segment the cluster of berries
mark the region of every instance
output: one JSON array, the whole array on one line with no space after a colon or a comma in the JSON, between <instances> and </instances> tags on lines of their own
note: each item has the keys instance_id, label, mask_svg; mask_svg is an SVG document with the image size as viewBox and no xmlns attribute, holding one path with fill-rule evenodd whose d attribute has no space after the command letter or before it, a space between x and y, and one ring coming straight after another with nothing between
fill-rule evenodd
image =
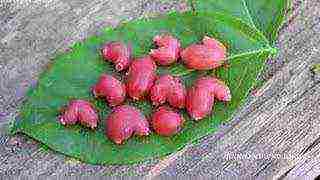
<instances>
[{"instance_id":1,"label":"cluster of berries","mask_svg":"<svg viewBox=\"0 0 320 180\"><path fill-rule=\"evenodd\" d=\"M104 60L114 63L116 71L122 71L127 70L125 83L123 83L114 76L106 74L102 74L98 81L91 89L93 94L97 98L103 98L113 109L106 119L106 126L105 131L107 137L117 144L121 144L133 135L145 136L150 134L151 128L158 134L164 136L171 136L179 132L183 128L184 119L175 109L181 109L186 108L189 115L194 119L198 121L209 115L213 107L215 99L222 101L231 101L231 94L229 88L220 80L214 77L208 76L201 77L195 81L191 88L186 89L180 78L168 74L157 76L157 65L169 66L176 62L180 59L188 68L198 70L207 70L214 69L223 65L226 60L226 49L222 43L210 37L204 37L201 44L193 44L182 50L179 40L171 35L165 34L163 35L155 36L153 40L158 48L152 49L149 55L133 60L131 46L127 45L122 42L109 42L102 47L102 53ZM69 104L62 112L58 119L64 125L71 125L79 122L84 125L93 129L96 128L99 118L93 105L86 101L82 100L71 100ZM150 122L137 108L123 104L127 96L137 101L149 97L153 105L157 108L151 117ZM170 106L164 105L167 102Z\"/></svg>"}]
</instances>

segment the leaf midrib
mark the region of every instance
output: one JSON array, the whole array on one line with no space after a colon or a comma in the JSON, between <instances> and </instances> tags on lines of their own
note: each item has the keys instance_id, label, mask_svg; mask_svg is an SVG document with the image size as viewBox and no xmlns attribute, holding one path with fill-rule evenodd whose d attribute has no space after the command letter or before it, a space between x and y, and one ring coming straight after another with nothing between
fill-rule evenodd
<instances>
[{"instance_id":1,"label":"leaf midrib","mask_svg":"<svg viewBox=\"0 0 320 180\"><path fill-rule=\"evenodd\" d=\"M263 37L268 43L270 46L270 42L262 31L259 29L257 27L253 20L252 14L251 14L249 9L247 5L247 2L245 0L241 0L241 1L243 4L245 8L245 10L250 19L248 20L251 22L250 26L255 29L258 33L262 35ZM195 8L196 4L195 5L196 1L197 0L189 0L190 5L192 8L190 9L194 12L197 12L197 9ZM249 24L245 22L244 21L237 17L232 17L239 20L246 24Z\"/></svg>"}]
</instances>

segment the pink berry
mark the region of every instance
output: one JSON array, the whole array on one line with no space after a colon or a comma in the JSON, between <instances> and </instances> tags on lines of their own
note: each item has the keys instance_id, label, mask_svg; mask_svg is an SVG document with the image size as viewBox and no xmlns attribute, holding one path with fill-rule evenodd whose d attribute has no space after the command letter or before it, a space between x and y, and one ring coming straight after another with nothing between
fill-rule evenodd
<instances>
[{"instance_id":1,"label":"pink berry","mask_svg":"<svg viewBox=\"0 0 320 180\"><path fill-rule=\"evenodd\" d=\"M97 127L98 119L98 115L92 104L86 101L82 100L74 100L70 101L68 106L63 110L62 114L58 118L61 124L66 125L73 125L79 122L83 125L93 129Z\"/></svg>"},{"instance_id":2,"label":"pink berry","mask_svg":"<svg viewBox=\"0 0 320 180\"><path fill-rule=\"evenodd\" d=\"M150 131L148 122L144 115L137 109L131 106L125 105L117 107L116 107L108 117L107 116L106 123L106 136L111 139L114 143L118 144L122 144L125 140L129 139L131 136L136 135L141 136L145 136L149 135Z\"/></svg>"},{"instance_id":3,"label":"pink berry","mask_svg":"<svg viewBox=\"0 0 320 180\"><path fill-rule=\"evenodd\" d=\"M218 41L212 38L205 36L203 40L202 41L203 44L195 44L191 45L182 51L181 55L183 63L189 68L199 70L207 70L214 69L222 65L223 65L226 60L226 49L224 45Z\"/></svg>"},{"instance_id":4,"label":"pink berry","mask_svg":"<svg viewBox=\"0 0 320 180\"><path fill-rule=\"evenodd\" d=\"M121 71L127 69L129 66L131 62L132 49L130 45L126 45L122 42L108 42L103 46L102 51L103 58L107 61L109 61L115 64L115 67L117 71Z\"/></svg>"},{"instance_id":5,"label":"pink berry","mask_svg":"<svg viewBox=\"0 0 320 180\"><path fill-rule=\"evenodd\" d=\"M176 108L185 108L186 90L184 86L181 82L180 78L171 76L172 75L162 75L156 80L155 84L152 88L150 93L150 97L153 104L157 106L163 104L167 101L170 105Z\"/></svg>"},{"instance_id":6,"label":"pink berry","mask_svg":"<svg viewBox=\"0 0 320 180\"><path fill-rule=\"evenodd\" d=\"M195 81L194 85L189 89L187 93L186 104L187 110L189 114L192 118L196 120L200 120L204 118L211 113L214 103L214 99L216 98L221 101L230 101L231 99L231 94L229 88L220 80L216 78L212 77L202 77Z\"/></svg>"},{"instance_id":7,"label":"pink berry","mask_svg":"<svg viewBox=\"0 0 320 180\"><path fill-rule=\"evenodd\" d=\"M126 93L126 89L125 85L120 82L119 80L114 77L110 75L104 74L102 74L99 79L97 83L92 87L92 91L95 97L98 98L105 98L106 100L110 105L111 106L116 106L121 104L125 101Z\"/></svg>"},{"instance_id":8,"label":"pink berry","mask_svg":"<svg viewBox=\"0 0 320 180\"><path fill-rule=\"evenodd\" d=\"M163 136L171 136L177 134L182 128L184 121L183 117L179 114L170 109L171 108L166 107L162 106L164 107L161 107L153 114L152 119L152 126L156 133Z\"/></svg>"},{"instance_id":9,"label":"pink berry","mask_svg":"<svg viewBox=\"0 0 320 180\"><path fill-rule=\"evenodd\" d=\"M153 40L158 47L158 49L155 49L151 50L150 55L158 64L168 66L166 65L170 65L176 62L178 59L180 55L181 47L179 40L170 35L156 35Z\"/></svg>"},{"instance_id":10,"label":"pink berry","mask_svg":"<svg viewBox=\"0 0 320 180\"><path fill-rule=\"evenodd\" d=\"M156 69L157 69L156 65L152 59L148 56L142 58L134 60L130 66L129 68L127 82L126 84L127 90L128 95L135 100L139 100L147 95L148 95L150 90L153 85L156 78Z\"/></svg>"}]
</instances>

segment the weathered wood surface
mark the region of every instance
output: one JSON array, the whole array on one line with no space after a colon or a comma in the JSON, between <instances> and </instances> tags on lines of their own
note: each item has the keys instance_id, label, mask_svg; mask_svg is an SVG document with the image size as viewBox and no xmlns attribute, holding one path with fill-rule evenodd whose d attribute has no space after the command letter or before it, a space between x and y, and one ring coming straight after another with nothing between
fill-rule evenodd
<instances>
[{"instance_id":1,"label":"weathered wood surface","mask_svg":"<svg viewBox=\"0 0 320 180\"><path fill-rule=\"evenodd\" d=\"M188 7L183 1L146 0L43 0L32 1L25 0L0 0L0 131L0 174L33 174L37 175L44 174L77 174L108 175L145 174L158 160L132 166L98 166L88 165L63 156L43 148L35 142L28 138L20 135L13 137L9 137L5 135L4 130L8 123L16 114L17 108L23 100L25 92L30 85L34 85L38 76L45 68L56 53L65 51L75 42L80 41L91 35L99 33L103 27L110 26L116 26L119 22L133 19L144 16L152 16L175 9L184 10Z\"/></svg>"},{"instance_id":2,"label":"weathered wood surface","mask_svg":"<svg viewBox=\"0 0 320 180\"><path fill-rule=\"evenodd\" d=\"M160 160L154 160L131 166L95 166L82 163L46 149L32 140L21 135L10 137L4 133L0 132L0 174L28 174L43 175L59 174L126 175L145 175L149 178L159 175L179 175L186 174L190 175L235 176L247 176L275 178L279 177L291 179L303 176L314 177L320 173L319 137L320 133L320 83L315 81L310 69L313 64L320 63L320 1L303 1L295 0L293 14L290 21L282 29L278 42L280 54L277 58L269 60L267 69L261 78L268 79L267 83L250 97L247 103L239 112L232 122L224 126L216 133L203 139L199 144L190 146L167 158ZM57 51L64 51L74 42L96 33L104 26L114 26L123 19L128 20L142 16L147 16L166 11L173 8L182 9L186 8L184 2L180 1L147 0L121 1L100 1L96 0L84 1L50 0L42 3L24 4L8 0L9 3L0 4L0 129L6 126L10 118L15 116L17 106L21 103L25 91L37 78L39 74Z\"/></svg>"},{"instance_id":3,"label":"weathered wood surface","mask_svg":"<svg viewBox=\"0 0 320 180\"><path fill-rule=\"evenodd\" d=\"M290 179L307 176L311 178L320 174L319 148L320 125L320 83L316 82L310 70L312 64L320 63L320 1L308 1L302 2L296 1L296 8L294 12L292 21L288 22L281 32L278 42L280 49L280 55L272 61L284 62L282 66L267 83L254 94L259 97L251 97L248 103L237 115L232 122L210 137L206 138L198 144L190 147L170 165L162 170L159 174L168 174L207 175L219 177L242 176L277 178L285 178Z\"/></svg>"}]
</instances>

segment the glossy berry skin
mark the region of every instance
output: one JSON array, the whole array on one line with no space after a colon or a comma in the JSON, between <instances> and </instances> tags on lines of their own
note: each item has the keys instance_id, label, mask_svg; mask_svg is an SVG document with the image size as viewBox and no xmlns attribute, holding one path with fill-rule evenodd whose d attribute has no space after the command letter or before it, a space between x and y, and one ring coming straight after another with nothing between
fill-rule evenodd
<instances>
[{"instance_id":1,"label":"glossy berry skin","mask_svg":"<svg viewBox=\"0 0 320 180\"><path fill-rule=\"evenodd\" d=\"M154 43L158 46L158 49L155 49L151 50L150 55L159 65L163 65L166 66L170 65L176 62L180 56L181 46L179 40L170 35L158 35L153 38Z\"/></svg>"},{"instance_id":2,"label":"glossy berry skin","mask_svg":"<svg viewBox=\"0 0 320 180\"><path fill-rule=\"evenodd\" d=\"M71 101L70 101L68 106L64 109L62 113L58 118L59 122L64 125L73 125L79 122L83 125L92 129L96 128L98 123L99 118L97 113L92 104L86 101L82 100L73 100Z\"/></svg>"},{"instance_id":3,"label":"glossy berry skin","mask_svg":"<svg viewBox=\"0 0 320 180\"><path fill-rule=\"evenodd\" d=\"M209 115L213 107L214 103L214 96L212 92L211 92L207 89L203 89L196 87L192 87L188 90L186 102L186 107L188 112L191 117L192 118L198 121L204 118L208 115Z\"/></svg>"},{"instance_id":4,"label":"glossy berry skin","mask_svg":"<svg viewBox=\"0 0 320 180\"><path fill-rule=\"evenodd\" d=\"M102 48L102 55L104 59L104 60L109 61L115 64L115 68L117 71L121 71L127 69L131 63L132 49L130 45L127 45L122 42L107 42Z\"/></svg>"},{"instance_id":5,"label":"glossy berry skin","mask_svg":"<svg viewBox=\"0 0 320 180\"><path fill-rule=\"evenodd\" d=\"M135 100L139 100L149 94L150 90L153 85L156 78L156 70L157 68L155 62L151 59L150 55L142 58L134 60L131 64L129 68L126 86L128 95Z\"/></svg>"},{"instance_id":6,"label":"glossy berry skin","mask_svg":"<svg viewBox=\"0 0 320 180\"><path fill-rule=\"evenodd\" d=\"M126 105L115 107L112 113L107 117L106 122L106 136L115 143L117 144L121 144L132 136L135 135L142 136L146 136L150 134L149 124L147 120L143 114L137 109L131 106Z\"/></svg>"},{"instance_id":7,"label":"glossy berry skin","mask_svg":"<svg viewBox=\"0 0 320 180\"><path fill-rule=\"evenodd\" d=\"M207 76L209 77L203 77L196 80L193 86L189 89L187 93L186 106L188 112L191 117L196 120L200 120L204 118L211 113L214 104L215 98L218 100L227 102L231 100L231 94L229 88L220 80L216 78Z\"/></svg>"},{"instance_id":8,"label":"glossy berry skin","mask_svg":"<svg viewBox=\"0 0 320 180\"><path fill-rule=\"evenodd\" d=\"M202 39L202 44L195 44L191 45L182 51L181 56L183 62L187 67L191 69L202 70L208 70L217 68L224 64L226 60L226 53L227 55L226 49L224 45L218 41L212 38L205 36L203 40Z\"/></svg>"},{"instance_id":9,"label":"glossy berry skin","mask_svg":"<svg viewBox=\"0 0 320 180\"><path fill-rule=\"evenodd\" d=\"M107 102L108 102L110 106L116 106L121 104L125 101L126 93L126 89L125 85L120 82L119 80L114 77L110 75L104 74L102 74L99 79L97 83L92 87L92 91L93 95L97 98L105 98Z\"/></svg>"},{"instance_id":10,"label":"glossy berry skin","mask_svg":"<svg viewBox=\"0 0 320 180\"><path fill-rule=\"evenodd\" d=\"M231 93L229 87L221 80L217 78L209 76L207 76L205 77L199 78L196 82L197 86L203 88L201 87L206 88L210 90L213 90L213 93L214 97L220 101L222 101L226 102L231 101Z\"/></svg>"},{"instance_id":11,"label":"glossy berry skin","mask_svg":"<svg viewBox=\"0 0 320 180\"><path fill-rule=\"evenodd\" d=\"M161 75L156 81L154 85L151 89L150 96L150 98L154 105L158 106L159 105L163 104L167 101L172 107L179 108L185 108L186 90L180 79L181 78L170 76L172 75Z\"/></svg>"},{"instance_id":12,"label":"glossy berry skin","mask_svg":"<svg viewBox=\"0 0 320 180\"><path fill-rule=\"evenodd\" d=\"M167 107L161 106L152 116L152 126L156 133L162 136L171 136L177 134L182 128L184 121L183 117L179 114Z\"/></svg>"}]
</instances>

